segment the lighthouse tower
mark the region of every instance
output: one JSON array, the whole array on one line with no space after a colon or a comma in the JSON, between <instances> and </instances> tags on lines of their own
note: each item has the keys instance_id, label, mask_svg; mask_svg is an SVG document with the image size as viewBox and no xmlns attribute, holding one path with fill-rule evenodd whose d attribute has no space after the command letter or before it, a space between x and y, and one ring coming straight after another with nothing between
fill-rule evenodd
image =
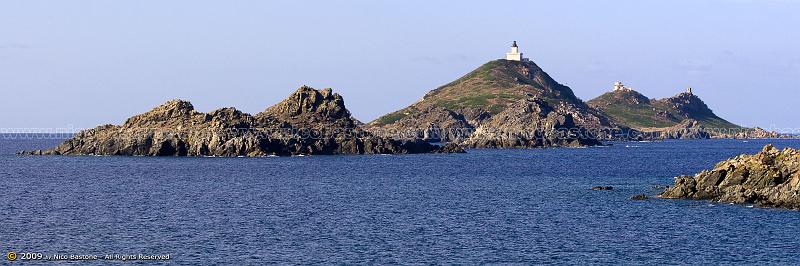
<instances>
[{"instance_id":1,"label":"lighthouse tower","mask_svg":"<svg viewBox=\"0 0 800 266\"><path fill-rule=\"evenodd\" d=\"M511 51L508 53L506 53L506 60L515 61L523 61L523 54L519 52L519 49L517 45L516 41L514 41L511 47Z\"/></svg>"}]
</instances>

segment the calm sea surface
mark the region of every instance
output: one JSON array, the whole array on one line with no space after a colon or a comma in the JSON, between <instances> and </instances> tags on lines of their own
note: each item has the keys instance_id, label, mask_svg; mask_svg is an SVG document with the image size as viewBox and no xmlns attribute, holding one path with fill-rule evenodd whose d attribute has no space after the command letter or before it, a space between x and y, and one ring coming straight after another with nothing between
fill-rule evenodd
<instances>
[{"instance_id":1,"label":"calm sea surface","mask_svg":"<svg viewBox=\"0 0 800 266\"><path fill-rule=\"evenodd\" d=\"M685 264L800 264L800 212L686 200L629 200L631 196L642 193L652 196L659 192L654 186L671 184L675 175L695 173L736 154L757 152L769 141L780 147L800 147L798 140L750 141L723 140L614 143L612 147L574 149L472 150L465 154L379 156L323 156L268 158L177 158L57 156L19 157L14 151L55 146L59 140L0 140L0 252L35 252L55 254L170 254L172 264L354 264L588 263ZM612 185L613 191L590 191L591 186Z\"/></svg>"}]
</instances>

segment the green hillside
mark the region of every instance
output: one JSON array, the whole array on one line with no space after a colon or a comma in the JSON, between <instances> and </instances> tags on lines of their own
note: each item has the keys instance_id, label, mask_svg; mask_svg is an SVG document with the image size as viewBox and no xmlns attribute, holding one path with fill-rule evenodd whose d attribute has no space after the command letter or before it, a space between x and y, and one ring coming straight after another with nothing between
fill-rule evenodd
<instances>
[{"instance_id":1,"label":"green hillside","mask_svg":"<svg viewBox=\"0 0 800 266\"><path fill-rule=\"evenodd\" d=\"M576 97L570 88L560 84L554 80L538 66L530 61L513 61L498 59L487 63L456 80L435 89L426 94L423 99L405 108L383 116L371 122L372 126L382 126L394 123L410 115L431 107L439 107L465 114L468 118L474 119L482 112L496 114L503 111L511 104L521 99L534 97L538 97L554 105L561 103L567 103L579 109L589 109L587 104Z\"/></svg>"},{"instance_id":2,"label":"green hillside","mask_svg":"<svg viewBox=\"0 0 800 266\"><path fill-rule=\"evenodd\" d=\"M696 95L689 93L681 93L673 97L657 100L648 98L634 90L620 90L606 93L588 102L589 105L603 112L614 120L626 125L636 128L661 128L674 126L687 119L697 120L702 125L707 128L737 129L741 127L719 117Z\"/></svg>"}]
</instances>

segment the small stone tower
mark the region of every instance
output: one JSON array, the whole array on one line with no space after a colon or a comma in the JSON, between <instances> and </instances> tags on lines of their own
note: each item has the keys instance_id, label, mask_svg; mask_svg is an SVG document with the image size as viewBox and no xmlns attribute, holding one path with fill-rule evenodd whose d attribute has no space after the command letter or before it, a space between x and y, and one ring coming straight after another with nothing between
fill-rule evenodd
<instances>
[{"instance_id":1,"label":"small stone tower","mask_svg":"<svg viewBox=\"0 0 800 266\"><path fill-rule=\"evenodd\" d=\"M693 91L692 87L688 87L687 92L688 94L693 95Z\"/></svg>"},{"instance_id":2,"label":"small stone tower","mask_svg":"<svg viewBox=\"0 0 800 266\"><path fill-rule=\"evenodd\" d=\"M614 83L613 87L613 91L622 91L624 88L624 86L622 82L618 81Z\"/></svg>"},{"instance_id":3,"label":"small stone tower","mask_svg":"<svg viewBox=\"0 0 800 266\"><path fill-rule=\"evenodd\" d=\"M523 61L523 54L519 52L519 49L515 40L513 43L511 47L511 51L508 53L506 53L506 60L515 61Z\"/></svg>"},{"instance_id":4,"label":"small stone tower","mask_svg":"<svg viewBox=\"0 0 800 266\"><path fill-rule=\"evenodd\" d=\"M618 91L623 92L628 91L632 91L633 89L624 85L622 82L618 81L619 82L615 82L613 86L613 91L616 92Z\"/></svg>"}]
</instances>

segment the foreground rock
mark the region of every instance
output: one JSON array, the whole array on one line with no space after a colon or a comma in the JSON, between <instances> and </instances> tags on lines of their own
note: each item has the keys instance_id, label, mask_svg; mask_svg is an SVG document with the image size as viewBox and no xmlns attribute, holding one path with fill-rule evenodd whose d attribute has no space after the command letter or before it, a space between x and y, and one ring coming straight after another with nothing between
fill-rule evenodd
<instances>
[{"instance_id":1,"label":"foreground rock","mask_svg":"<svg viewBox=\"0 0 800 266\"><path fill-rule=\"evenodd\" d=\"M711 170L705 170L694 176L682 176L678 177L673 187L669 187L659 196L663 198L712 200L722 202L754 204L759 206L795 209L800 209L800 150L788 148L781 151L768 144L762 151L754 155L740 155L736 157L719 163Z\"/></svg>"},{"instance_id":2,"label":"foreground rock","mask_svg":"<svg viewBox=\"0 0 800 266\"><path fill-rule=\"evenodd\" d=\"M132 155L155 156L252 156L318 154L394 154L444 152L464 152L454 145L442 147L436 146L419 139L401 140L383 138L364 131L346 108L342 97L329 89L319 90L304 86L279 103L254 116L242 112L233 108L224 108L208 113L197 112L188 101L174 100L161 105L146 113L129 118L123 125L106 125L83 131L53 149L22 152L33 155Z\"/></svg>"}]
</instances>

